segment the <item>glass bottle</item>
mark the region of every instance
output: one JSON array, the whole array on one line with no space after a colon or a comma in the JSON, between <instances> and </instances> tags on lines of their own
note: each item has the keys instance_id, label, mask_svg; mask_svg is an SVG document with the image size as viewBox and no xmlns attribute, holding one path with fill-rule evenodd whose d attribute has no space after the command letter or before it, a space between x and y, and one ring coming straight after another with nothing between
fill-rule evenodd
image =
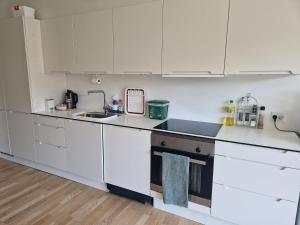
<instances>
[{"instance_id":1,"label":"glass bottle","mask_svg":"<svg viewBox=\"0 0 300 225\"><path fill-rule=\"evenodd\" d=\"M265 106L262 106L261 105L259 114L258 119L258 123L257 128L259 129L263 129L264 127L264 122Z\"/></svg>"},{"instance_id":2,"label":"glass bottle","mask_svg":"<svg viewBox=\"0 0 300 225\"><path fill-rule=\"evenodd\" d=\"M234 120L235 108L234 101L232 100L230 100L229 103L227 103L225 107L226 117L224 119L223 124L226 126L233 126L234 124Z\"/></svg>"}]
</instances>

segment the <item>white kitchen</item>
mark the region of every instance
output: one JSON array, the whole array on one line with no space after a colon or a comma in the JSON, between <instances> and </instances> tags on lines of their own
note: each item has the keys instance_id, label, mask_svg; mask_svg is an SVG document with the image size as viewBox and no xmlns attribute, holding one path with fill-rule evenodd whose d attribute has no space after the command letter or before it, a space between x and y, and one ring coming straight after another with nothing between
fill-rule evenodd
<instances>
[{"instance_id":1,"label":"white kitchen","mask_svg":"<svg viewBox=\"0 0 300 225\"><path fill-rule=\"evenodd\" d=\"M84 0L0 0L0 225L246 225L300 225L299 195L300 191L300 40L300 0Z\"/></svg>"}]
</instances>

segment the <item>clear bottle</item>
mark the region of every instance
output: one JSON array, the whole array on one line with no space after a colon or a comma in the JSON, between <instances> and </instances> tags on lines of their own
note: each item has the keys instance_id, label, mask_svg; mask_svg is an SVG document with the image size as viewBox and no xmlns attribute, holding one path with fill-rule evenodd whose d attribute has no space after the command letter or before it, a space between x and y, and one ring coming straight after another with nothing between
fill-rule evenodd
<instances>
[{"instance_id":1,"label":"clear bottle","mask_svg":"<svg viewBox=\"0 0 300 225\"><path fill-rule=\"evenodd\" d=\"M237 107L237 113L236 124L239 125L243 125L244 121L244 113L245 103L245 99L246 98L242 97Z\"/></svg>"},{"instance_id":2,"label":"clear bottle","mask_svg":"<svg viewBox=\"0 0 300 225\"><path fill-rule=\"evenodd\" d=\"M265 114L264 116L265 112L265 106L261 106L260 109L259 115L258 117L258 121L257 128L259 129L263 129L264 127L264 120Z\"/></svg>"},{"instance_id":3,"label":"clear bottle","mask_svg":"<svg viewBox=\"0 0 300 225\"><path fill-rule=\"evenodd\" d=\"M243 125L246 126L250 126L251 122L251 120L250 116L252 112L252 107L253 107L250 103L249 97L247 97L246 100L244 107L244 116Z\"/></svg>"}]
</instances>

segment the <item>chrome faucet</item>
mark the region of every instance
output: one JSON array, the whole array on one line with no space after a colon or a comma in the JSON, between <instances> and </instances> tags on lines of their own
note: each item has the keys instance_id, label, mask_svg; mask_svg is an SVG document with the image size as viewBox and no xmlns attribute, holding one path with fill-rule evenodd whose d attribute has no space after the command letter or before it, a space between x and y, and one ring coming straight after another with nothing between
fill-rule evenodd
<instances>
[{"instance_id":1,"label":"chrome faucet","mask_svg":"<svg viewBox=\"0 0 300 225\"><path fill-rule=\"evenodd\" d=\"M88 95L96 93L102 93L103 95L103 100L104 104L103 108L106 115L108 112L108 108L106 102L106 95L104 91L102 90L89 90L88 93Z\"/></svg>"}]
</instances>

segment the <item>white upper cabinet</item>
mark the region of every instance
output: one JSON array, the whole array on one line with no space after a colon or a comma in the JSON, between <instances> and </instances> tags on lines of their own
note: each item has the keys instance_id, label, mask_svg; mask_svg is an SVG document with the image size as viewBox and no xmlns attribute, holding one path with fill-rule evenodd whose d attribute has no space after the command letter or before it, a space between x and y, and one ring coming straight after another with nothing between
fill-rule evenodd
<instances>
[{"instance_id":1,"label":"white upper cabinet","mask_svg":"<svg viewBox=\"0 0 300 225\"><path fill-rule=\"evenodd\" d=\"M228 36L227 54L226 65L226 74L300 74L300 28L299 24L300 20L300 1L294 0L231 0L230 14Z\"/></svg>"},{"instance_id":2,"label":"white upper cabinet","mask_svg":"<svg viewBox=\"0 0 300 225\"><path fill-rule=\"evenodd\" d=\"M119 74L161 74L161 59L162 37L162 1L153 1L153 2L118 8L114 9L113 24L114 22L114 73Z\"/></svg>"},{"instance_id":3,"label":"white upper cabinet","mask_svg":"<svg viewBox=\"0 0 300 225\"><path fill-rule=\"evenodd\" d=\"M112 10L105 10L101 11L78 15L74 16L74 35L75 57L75 66L74 71L82 73L98 73L100 74L113 73L113 39L112 16Z\"/></svg>"},{"instance_id":4,"label":"white upper cabinet","mask_svg":"<svg viewBox=\"0 0 300 225\"><path fill-rule=\"evenodd\" d=\"M0 36L0 40L1 50L3 61L3 67L4 77L1 81L3 81L6 95L5 96L7 109L22 112L31 112L31 100L29 82L29 75L27 57L27 53L26 42L27 34L31 32L25 26L24 19L15 18L2 21L1 24L2 31Z\"/></svg>"},{"instance_id":5,"label":"white upper cabinet","mask_svg":"<svg viewBox=\"0 0 300 225\"><path fill-rule=\"evenodd\" d=\"M73 30L73 17L61 17L63 18L58 18L46 20L41 21L41 26L43 46L43 50L45 65L45 69L47 73L56 72L64 72L62 73L72 72L74 64L74 53Z\"/></svg>"},{"instance_id":6,"label":"white upper cabinet","mask_svg":"<svg viewBox=\"0 0 300 225\"><path fill-rule=\"evenodd\" d=\"M192 76L200 76L219 75L224 73L224 66L227 26L229 6L229 0L164 0L163 19L163 58L162 56L163 69L162 73L166 75L181 76L181 75Z\"/></svg>"}]
</instances>

